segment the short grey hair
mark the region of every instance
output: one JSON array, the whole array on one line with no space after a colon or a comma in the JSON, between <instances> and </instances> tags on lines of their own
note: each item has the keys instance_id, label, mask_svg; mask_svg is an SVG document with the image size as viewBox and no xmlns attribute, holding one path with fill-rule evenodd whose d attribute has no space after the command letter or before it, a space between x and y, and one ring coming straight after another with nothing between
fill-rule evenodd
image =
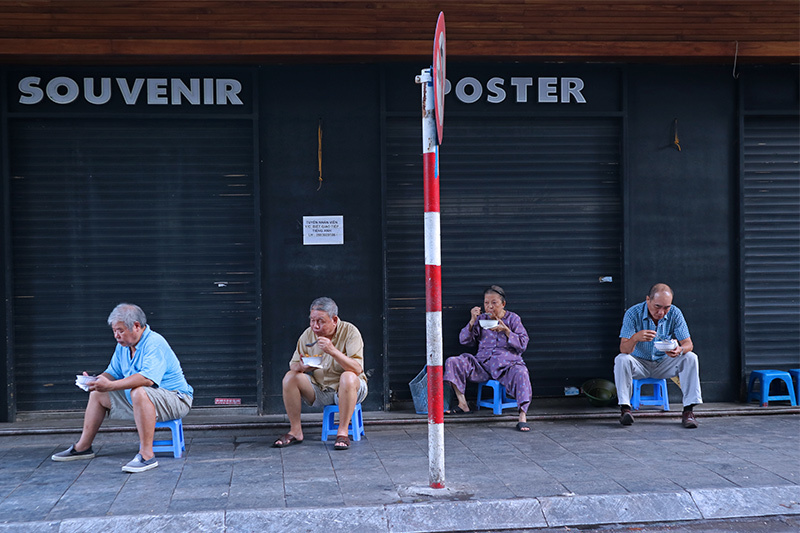
<instances>
[{"instance_id":1,"label":"short grey hair","mask_svg":"<svg viewBox=\"0 0 800 533\"><path fill-rule=\"evenodd\" d=\"M319 310L324 312L328 314L331 319L338 316L338 307L336 303L331 298L327 297L319 297L312 302L310 307L310 311Z\"/></svg>"},{"instance_id":2,"label":"short grey hair","mask_svg":"<svg viewBox=\"0 0 800 533\"><path fill-rule=\"evenodd\" d=\"M115 307L110 314L107 321L109 326L113 326L116 322L123 322L128 329L132 329L137 321L142 327L145 327L147 322L146 316L143 310L137 305L126 303L121 303Z\"/></svg>"}]
</instances>

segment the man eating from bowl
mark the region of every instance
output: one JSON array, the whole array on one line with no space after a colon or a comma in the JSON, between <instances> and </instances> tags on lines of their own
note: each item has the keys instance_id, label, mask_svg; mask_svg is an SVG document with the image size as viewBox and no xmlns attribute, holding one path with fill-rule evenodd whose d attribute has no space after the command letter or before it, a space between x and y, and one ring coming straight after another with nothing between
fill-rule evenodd
<instances>
[{"instance_id":1,"label":"man eating from bowl","mask_svg":"<svg viewBox=\"0 0 800 533\"><path fill-rule=\"evenodd\" d=\"M282 383L283 400L290 423L290 430L274 442L273 446L279 448L302 443L304 438L301 423L302 402L315 407L322 407L335 404L339 406L340 423L334 446L335 450L344 450L350 447L347 421L351 420L356 404L363 402L368 393L367 378L363 370L363 342L360 332L353 324L339 319L337 305L331 298L321 297L312 302L309 315L310 325L298 339L297 345ZM311 358L320 357L319 363Z\"/></svg>"},{"instance_id":2,"label":"man eating from bowl","mask_svg":"<svg viewBox=\"0 0 800 533\"><path fill-rule=\"evenodd\" d=\"M667 379L678 376L683 394L682 426L686 428L697 428L697 423L693 411L694 405L702 403L698 361L684 316L676 306L672 305L673 291L667 284L659 283L652 287L644 302L634 305L626 311L620 333L620 354L615 358L614 373L618 399L621 412L620 423L625 426L633 425L634 419L631 410L632 379Z\"/></svg>"}]
</instances>

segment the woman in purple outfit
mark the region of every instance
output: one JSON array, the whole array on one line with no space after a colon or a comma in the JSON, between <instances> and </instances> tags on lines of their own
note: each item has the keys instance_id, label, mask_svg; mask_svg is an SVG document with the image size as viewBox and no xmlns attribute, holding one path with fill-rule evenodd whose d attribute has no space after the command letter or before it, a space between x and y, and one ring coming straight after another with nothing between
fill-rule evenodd
<instances>
[{"instance_id":1,"label":"woman in purple outfit","mask_svg":"<svg viewBox=\"0 0 800 533\"><path fill-rule=\"evenodd\" d=\"M480 382L493 379L501 383L506 389L509 396L515 398L519 406L519 421L515 427L521 431L530 431L530 427L527 423L526 413L532 397L532 390L529 373L521 354L526 350L529 338L520 318L517 314L505 309L506 302L504 290L495 284L484 291L484 314L479 306L472 307L470 322L460 331L459 340L463 346L479 346L476 354L465 353L446 359L443 380L451 384L458 400L458 405L446 414L459 414L469 412L469 406L464 395L467 382ZM497 326L487 329L482 328L479 320L498 320Z\"/></svg>"}]
</instances>

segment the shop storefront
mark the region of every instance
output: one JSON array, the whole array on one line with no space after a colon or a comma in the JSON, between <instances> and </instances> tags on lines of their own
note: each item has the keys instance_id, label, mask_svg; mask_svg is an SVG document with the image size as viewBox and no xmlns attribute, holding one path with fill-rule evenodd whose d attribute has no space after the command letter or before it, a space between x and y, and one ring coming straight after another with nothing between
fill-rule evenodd
<instances>
[{"instance_id":1,"label":"shop storefront","mask_svg":"<svg viewBox=\"0 0 800 533\"><path fill-rule=\"evenodd\" d=\"M483 302L482 289L494 283L505 288L509 308L521 316L532 339L526 357L538 396L559 396L589 378L607 374L618 318L624 295L622 280L623 210L623 153L624 111L621 90L624 81L622 69L613 66L591 67L572 65L453 65L448 69L451 89L447 97L446 137L440 150L444 345L447 356L467 350L458 344L458 332L468 321L470 308ZM421 172L418 143L420 120L407 85L409 74L390 77L385 124L386 145L387 351L397 390L418 372L425 343L415 332L425 330L424 295L418 284L423 275L422 195L415 175Z\"/></svg>"},{"instance_id":2,"label":"shop storefront","mask_svg":"<svg viewBox=\"0 0 800 533\"><path fill-rule=\"evenodd\" d=\"M116 302L130 300L140 304L176 350L202 407L241 405L266 413L282 412L280 382L313 298L324 294L338 301L343 319L357 323L366 341L370 388L366 409L392 409L409 400L408 383L425 364L424 292L419 87L413 82L423 63L388 63L372 65L311 65L234 67L8 67L3 69L2 122L7 323L11 323L6 360L12 412L81 409L86 396L71 384L75 372L103 370L114 345L104 319ZM588 64L454 62L449 66L444 143L440 151L445 355L459 354L458 333L488 284L501 284L532 337L526 356L537 397L562 397L588 378L610 377L622 313L659 280L672 284L699 354L706 401L737 401L748 368L796 363L800 256L797 67L744 67L734 79L728 67ZM341 242L308 242L303 221L309 217L340 217Z\"/></svg>"},{"instance_id":3,"label":"shop storefront","mask_svg":"<svg viewBox=\"0 0 800 533\"><path fill-rule=\"evenodd\" d=\"M260 289L257 237L258 166L256 162L255 91L254 75L250 69L50 69L38 67L7 71L4 140L8 155L6 181L11 232L10 257L6 257L6 270L12 272L11 303L13 318L13 369L16 409L22 411L81 409L86 401L69 379L72 374L105 370L114 342L104 319L117 303L127 300L141 305L151 318L153 328L169 340L180 357L197 392L196 405L213 405L216 398L234 398L250 406L257 403L259 380L254 371L258 362Z\"/></svg>"}]
</instances>

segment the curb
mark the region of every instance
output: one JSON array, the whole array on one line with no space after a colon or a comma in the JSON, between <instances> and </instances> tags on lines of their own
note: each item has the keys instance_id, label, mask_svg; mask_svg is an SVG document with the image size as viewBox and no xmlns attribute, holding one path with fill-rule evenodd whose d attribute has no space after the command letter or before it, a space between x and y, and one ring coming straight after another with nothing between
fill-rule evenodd
<instances>
[{"instance_id":1,"label":"curb","mask_svg":"<svg viewBox=\"0 0 800 533\"><path fill-rule=\"evenodd\" d=\"M284 428L288 425L288 420L278 420L245 422L183 423L184 430L202 431L223 430L271 429ZM800 407L770 407L765 408L741 410L733 409L723 409L696 412L700 421L704 418L736 416L762 416L800 414ZM81 421L77 421L75 427L52 427L22 428L16 427L0 428L0 436L14 436L81 433ZM545 421L601 419L618 419L619 413L615 411L595 413L586 412L574 413L528 415L528 422ZM462 415L445 417L446 424L469 424L478 423L517 422L517 415ZM364 423L365 427L403 425L428 424L427 415L397 418L372 418L365 412ZM636 411L636 419L663 418L680 418L680 411L653 411ZM135 425L112 425L105 423L97 433L136 432ZM314 422L321 419L321 413L304 413L304 422Z\"/></svg>"},{"instance_id":2,"label":"curb","mask_svg":"<svg viewBox=\"0 0 800 533\"><path fill-rule=\"evenodd\" d=\"M629 524L788 515L800 515L800 485L768 487L688 490L682 492L606 495L562 496L507 500L467 501L441 501L422 503L356 507L238 510L173 514L75 518L55 521L21 522L0 524L0 533L20 532L33 533L66 533L95 531L182 532L186 531L235 533L258 531L301 531L416 533L463 531L493 531L563 527L597 526L607 524Z\"/></svg>"}]
</instances>

